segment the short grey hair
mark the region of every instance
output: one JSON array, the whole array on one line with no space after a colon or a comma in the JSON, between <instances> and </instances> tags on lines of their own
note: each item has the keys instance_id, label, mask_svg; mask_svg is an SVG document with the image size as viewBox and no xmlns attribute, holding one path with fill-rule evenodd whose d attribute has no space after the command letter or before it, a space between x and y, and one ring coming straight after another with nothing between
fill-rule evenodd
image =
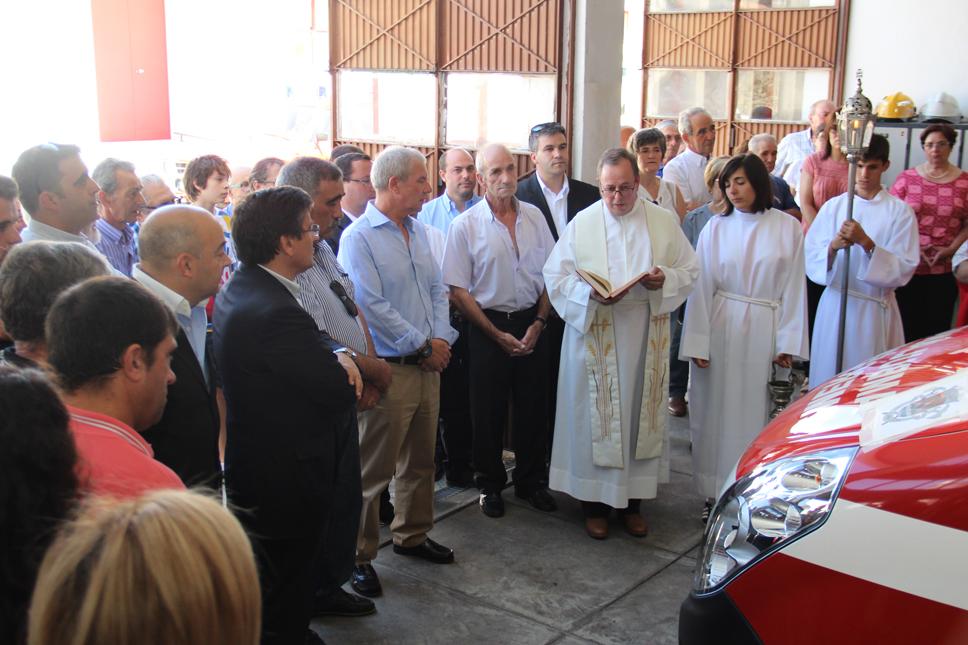
<instances>
[{"instance_id":1,"label":"short grey hair","mask_svg":"<svg viewBox=\"0 0 968 645\"><path fill-rule=\"evenodd\" d=\"M9 177L4 176L0 176L0 199L5 199L9 201L13 201L18 198L19 189L15 180Z\"/></svg>"},{"instance_id":2,"label":"short grey hair","mask_svg":"<svg viewBox=\"0 0 968 645\"><path fill-rule=\"evenodd\" d=\"M60 242L34 241L16 245L9 251L0 270L0 317L6 330L15 341L36 342L44 339L44 326L48 311L60 293L72 286L92 277L110 275L110 269L103 257L83 244L76 242Z\"/></svg>"},{"instance_id":3,"label":"short grey hair","mask_svg":"<svg viewBox=\"0 0 968 645\"><path fill-rule=\"evenodd\" d=\"M135 168L133 164L129 162L113 158L107 158L102 161L96 166L91 174L92 179L97 183L101 190L110 195L114 194L118 187L117 172L120 171L135 173Z\"/></svg>"},{"instance_id":4,"label":"short grey hair","mask_svg":"<svg viewBox=\"0 0 968 645\"><path fill-rule=\"evenodd\" d=\"M426 163L425 156L414 148L394 145L383 150L376 158L371 169L371 182L375 190L386 190L389 185L390 177L396 177L402 181L409 180L413 163L416 161L423 165Z\"/></svg>"},{"instance_id":5,"label":"short grey hair","mask_svg":"<svg viewBox=\"0 0 968 645\"><path fill-rule=\"evenodd\" d=\"M167 185L167 182L160 176L156 174L147 174L140 177L140 182L141 180L143 186L158 184Z\"/></svg>"},{"instance_id":6,"label":"short grey hair","mask_svg":"<svg viewBox=\"0 0 968 645\"><path fill-rule=\"evenodd\" d=\"M764 132L755 135L750 138L747 145L749 151L755 153L755 148L761 144L769 142L773 143L775 146L777 143L777 139L773 134Z\"/></svg>"},{"instance_id":7,"label":"short grey hair","mask_svg":"<svg viewBox=\"0 0 968 645\"><path fill-rule=\"evenodd\" d=\"M712 118L708 111L702 107L694 107L681 111L678 118L678 128L681 134L692 136L693 132L691 122L691 118L698 115L704 115Z\"/></svg>"},{"instance_id":8,"label":"short grey hair","mask_svg":"<svg viewBox=\"0 0 968 645\"><path fill-rule=\"evenodd\" d=\"M283 166L276 180L276 186L292 186L300 188L312 196L316 191L321 181L332 181L339 182L343 181L343 175L339 168L334 163L315 157L297 157Z\"/></svg>"},{"instance_id":9,"label":"short grey hair","mask_svg":"<svg viewBox=\"0 0 968 645\"><path fill-rule=\"evenodd\" d=\"M673 127L679 130L678 123L673 119L666 119L659 122L654 126L656 129L660 129L668 127Z\"/></svg>"}]
</instances>

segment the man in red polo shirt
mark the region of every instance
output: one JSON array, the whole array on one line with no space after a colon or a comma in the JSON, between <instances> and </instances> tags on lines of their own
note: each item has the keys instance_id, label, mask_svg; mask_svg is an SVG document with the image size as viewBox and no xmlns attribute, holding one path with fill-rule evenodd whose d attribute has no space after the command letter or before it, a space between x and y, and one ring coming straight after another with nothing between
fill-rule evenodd
<instances>
[{"instance_id":1,"label":"man in red polo shirt","mask_svg":"<svg viewBox=\"0 0 968 645\"><path fill-rule=\"evenodd\" d=\"M160 300L136 282L115 276L88 280L66 291L54 302L46 321L49 362L56 372L71 416L70 427L77 446L82 485L90 494L132 498L148 490L185 487L172 470L154 459L151 447L139 433L158 422L165 407L168 386L176 379L170 368L170 357L176 346L177 321Z\"/></svg>"}]
</instances>

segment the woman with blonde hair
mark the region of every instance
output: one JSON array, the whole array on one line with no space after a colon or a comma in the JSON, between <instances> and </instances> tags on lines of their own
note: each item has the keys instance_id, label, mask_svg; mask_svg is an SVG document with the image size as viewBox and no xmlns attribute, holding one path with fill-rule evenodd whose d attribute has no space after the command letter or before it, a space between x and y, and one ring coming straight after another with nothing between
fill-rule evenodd
<instances>
[{"instance_id":1,"label":"woman with blonde hair","mask_svg":"<svg viewBox=\"0 0 968 645\"><path fill-rule=\"evenodd\" d=\"M204 643L208 645L254 645L259 642L261 619L260 588L250 541L235 518L217 502L201 494L185 491L163 490L128 501L93 499L74 521L66 525L43 559L32 598L27 641L31 645L156 645L179 643Z\"/></svg>"}]
</instances>

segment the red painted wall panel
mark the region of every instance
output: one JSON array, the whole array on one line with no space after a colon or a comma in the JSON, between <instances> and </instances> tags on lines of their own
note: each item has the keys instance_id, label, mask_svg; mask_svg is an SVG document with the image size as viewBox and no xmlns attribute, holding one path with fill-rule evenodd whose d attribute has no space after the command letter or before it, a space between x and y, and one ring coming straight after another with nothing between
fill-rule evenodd
<instances>
[{"instance_id":1,"label":"red painted wall panel","mask_svg":"<svg viewBox=\"0 0 968 645\"><path fill-rule=\"evenodd\" d=\"M164 0L92 0L92 14L101 141L120 141L170 139L170 122Z\"/></svg>"}]
</instances>

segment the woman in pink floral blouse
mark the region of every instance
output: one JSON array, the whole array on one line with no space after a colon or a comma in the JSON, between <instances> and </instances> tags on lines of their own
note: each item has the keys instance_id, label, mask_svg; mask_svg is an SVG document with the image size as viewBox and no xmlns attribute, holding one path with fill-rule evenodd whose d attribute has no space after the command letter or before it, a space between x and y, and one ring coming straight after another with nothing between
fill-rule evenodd
<instances>
[{"instance_id":1,"label":"woman in pink floral blouse","mask_svg":"<svg viewBox=\"0 0 968 645\"><path fill-rule=\"evenodd\" d=\"M956 142L956 131L948 124L932 124L923 131L920 137L927 161L902 173L889 191L910 205L914 210L919 224L921 261L914 276L906 286L897 289L896 293L907 342L936 334L950 328L958 291L952 271L951 258L960 245L968 238L968 174L949 162L948 158Z\"/></svg>"}]
</instances>

